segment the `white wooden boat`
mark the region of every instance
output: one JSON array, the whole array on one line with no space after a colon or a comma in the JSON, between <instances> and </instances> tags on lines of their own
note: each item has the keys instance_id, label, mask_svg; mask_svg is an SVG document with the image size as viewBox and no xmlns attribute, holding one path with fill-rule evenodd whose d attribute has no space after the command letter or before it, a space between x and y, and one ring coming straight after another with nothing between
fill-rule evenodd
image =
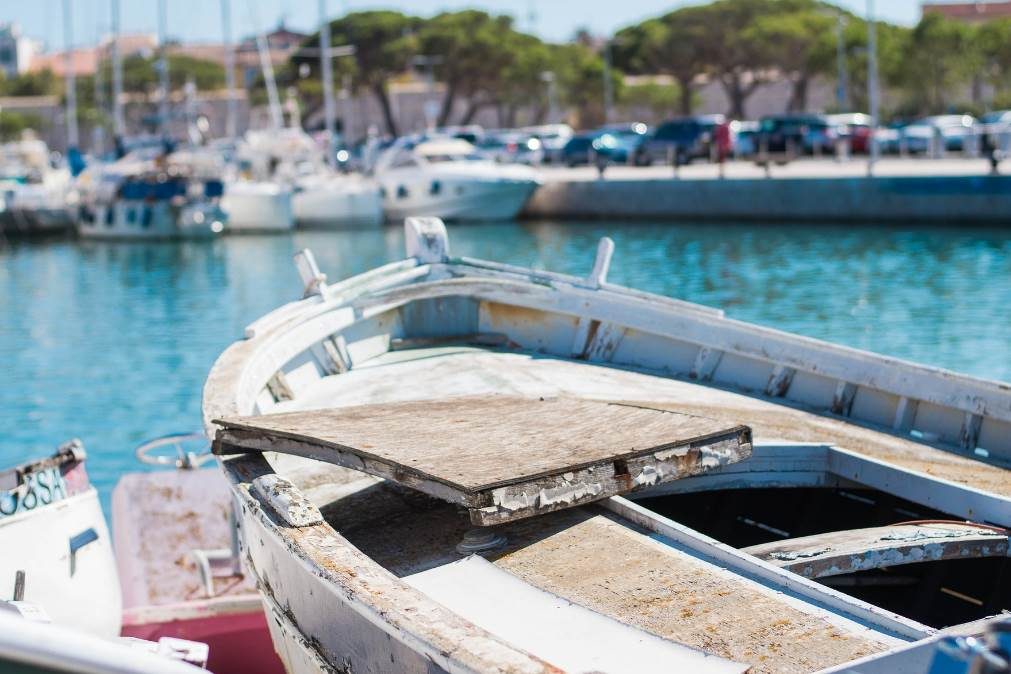
<instances>
[{"instance_id":1,"label":"white wooden boat","mask_svg":"<svg viewBox=\"0 0 1011 674\"><path fill-rule=\"evenodd\" d=\"M40 606L54 623L104 637L118 636L121 622L121 598L112 544L95 488L90 484L85 468L85 452L78 441L62 445L53 456L14 467L0 473L0 600L26 601Z\"/></svg>"},{"instance_id":2,"label":"white wooden boat","mask_svg":"<svg viewBox=\"0 0 1011 674\"><path fill-rule=\"evenodd\" d=\"M383 191L383 203L387 220L398 221L410 216L428 216L457 221L511 220L515 218L540 182L537 173L528 166L500 164L480 156L473 145L461 139L435 138L431 139L404 137L380 154L373 172Z\"/></svg>"},{"instance_id":3,"label":"white wooden boat","mask_svg":"<svg viewBox=\"0 0 1011 674\"><path fill-rule=\"evenodd\" d=\"M1011 387L728 319L719 310L623 288L606 282L613 244L605 238L586 278L557 274L451 255L445 227L436 219L407 220L406 259L330 285L307 250L295 257L306 295L259 319L217 360L205 383L203 413L235 500L242 554L261 591L275 647L290 671L599 672L924 672L945 629L975 635L1011 604L1005 564L1011 508ZM626 409L704 417L716 425L695 439L595 455L568 469L550 449L588 427L618 446L654 426L622 412ZM620 401L599 417L555 405L555 401ZM516 404L563 410L516 425ZM510 443L500 437L507 426L524 439L509 473ZM474 409L489 402L514 401L476 425ZM729 449L713 438L743 426L750 430ZM550 437L544 466L525 444Z\"/></svg>"}]
</instances>

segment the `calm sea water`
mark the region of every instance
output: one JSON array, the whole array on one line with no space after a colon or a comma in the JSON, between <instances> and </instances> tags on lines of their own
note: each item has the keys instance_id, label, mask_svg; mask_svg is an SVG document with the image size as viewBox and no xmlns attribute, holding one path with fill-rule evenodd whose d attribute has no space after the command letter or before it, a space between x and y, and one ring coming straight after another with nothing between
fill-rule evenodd
<instances>
[{"instance_id":1,"label":"calm sea water","mask_svg":"<svg viewBox=\"0 0 1011 674\"><path fill-rule=\"evenodd\" d=\"M201 387L213 360L251 321L281 303L296 298L301 290L291 259L299 248L310 247L332 281L404 256L401 229L392 227L383 230L224 238L207 242L153 243L108 243L69 241L7 245L0 254L0 467L44 453L66 439L80 436L89 452L89 472L106 500L119 473L141 468L132 456L132 447L156 435L199 429ZM1011 382L1011 230L966 228L865 228L848 226L690 225L626 223L521 223L451 227L451 246L455 253L583 275L590 270L598 238L610 234L617 244L610 281L723 308L732 317L985 377Z\"/></svg>"}]
</instances>

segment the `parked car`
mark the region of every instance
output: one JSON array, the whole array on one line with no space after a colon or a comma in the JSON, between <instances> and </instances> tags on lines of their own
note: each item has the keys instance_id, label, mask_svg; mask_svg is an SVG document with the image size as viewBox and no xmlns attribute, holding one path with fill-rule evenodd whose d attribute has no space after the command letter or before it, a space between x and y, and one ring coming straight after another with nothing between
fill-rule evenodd
<instances>
[{"instance_id":1,"label":"parked car","mask_svg":"<svg viewBox=\"0 0 1011 674\"><path fill-rule=\"evenodd\" d=\"M643 162L647 164L655 162L666 163L672 161L678 165L689 163L694 159L710 157L715 128L726 121L723 115L705 115L678 118L670 120L660 125L652 136L644 143Z\"/></svg>"},{"instance_id":2,"label":"parked car","mask_svg":"<svg viewBox=\"0 0 1011 674\"><path fill-rule=\"evenodd\" d=\"M582 165L588 165L593 163L595 159L596 148L594 148L594 143L598 138L600 134L596 132L582 133L572 136L563 147L557 159L558 163L571 167Z\"/></svg>"},{"instance_id":3,"label":"parked car","mask_svg":"<svg viewBox=\"0 0 1011 674\"><path fill-rule=\"evenodd\" d=\"M901 129L899 142L909 153L929 153L937 142L941 143L945 151L962 151L966 146L967 139L972 140L975 134L977 122L971 115L956 115L939 115L923 118L906 126Z\"/></svg>"},{"instance_id":4,"label":"parked car","mask_svg":"<svg viewBox=\"0 0 1011 674\"><path fill-rule=\"evenodd\" d=\"M735 121L730 122L730 130L732 135L733 145L733 154L737 157L750 157L755 155L758 150L758 143L757 138L760 127L759 122L755 121Z\"/></svg>"},{"instance_id":5,"label":"parked car","mask_svg":"<svg viewBox=\"0 0 1011 674\"><path fill-rule=\"evenodd\" d=\"M464 125L462 126L456 126L442 127L435 130L435 135L443 135L467 141L472 144L477 145L484 137L485 133L483 129L480 125Z\"/></svg>"},{"instance_id":6,"label":"parked car","mask_svg":"<svg viewBox=\"0 0 1011 674\"><path fill-rule=\"evenodd\" d=\"M902 124L893 124L883 127L879 126L875 131L874 134L879 150L882 154L895 154L899 152L899 146L901 135Z\"/></svg>"},{"instance_id":7,"label":"parked car","mask_svg":"<svg viewBox=\"0 0 1011 674\"><path fill-rule=\"evenodd\" d=\"M764 150L773 154L787 153L805 154L834 153L839 132L826 115L814 114L783 114L766 116L761 119L758 137L759 151Z\"/></svg>"},{"instance_id":8,"label":"parked car","mask_svg":"<svg viewBox=\"0 0 1011 674\"><path fill-rule=\"evenodd\" d=\"M850 152L857 154L867 154L870 150L870 142L873 134L872 125L872 119L869 115L862 113L831 114L827 119L831 125L835 127L838 139L848 141Z\"/></svg>"},{"instance_id":9,"label":"parked car","mask_svg":"<svg viewBox=\"0 0 1011 674\"><path fill-rule=\"evenodd\" d=\"M517 130L540 140L544 163L560 163L563 149L566 144L573 136L573 129L567 124L547 124L538 126L524 127Z\"/></svg>"},{"instance_id":10,"label":"parked car","mask_svg":"<svg viewBox=\"0 0 1011 674\"><path fill-rule=\"evenodd\" d=\"M479 154L485 157L499 162L535 165L542 163L543 159L543 150L541 141L536 137L520 132L488 132L476 146Z\"/></svg>"},{"instance_id":11,"label":"parked car","mask_svg":"<svg viewBox=\"0 0 1011 674\"><path fill-rule=\"evenodd\" d=\"M641 165L646 165L646 153L645 144L650 139L649 126L642 122L611 124L600 128L601 136L598 140L598 145L609 148L609 158L612 163L619 163ZM604 141L603 135L611 136L611 140Z\"/></svg>"}]
</instances>

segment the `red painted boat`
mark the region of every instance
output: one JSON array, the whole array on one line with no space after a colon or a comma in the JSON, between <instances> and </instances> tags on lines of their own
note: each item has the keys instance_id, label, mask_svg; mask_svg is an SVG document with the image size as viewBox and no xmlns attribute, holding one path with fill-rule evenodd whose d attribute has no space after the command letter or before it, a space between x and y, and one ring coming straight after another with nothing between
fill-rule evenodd
<instances>
[{"instance_id":1,"label":"red painted boat","mask_svg":"<svg viewBox=\"0 0 1011 674\"><path fill-rule=\"evenodd\" d=\"M274 650L259 595L251 577L243 573L232 546L234 529L228 488L218 469L197 469L203 457L181 451L182 443L197 439L191 436L168 436L139 447L137 456L152 463L176 465L176 470L135 473L122 476L112 495L113 538L123 597L122 635L155 641L166 636L207 643L210 651L208 669L216 674L283 674L284 668ZM148 456L147 451L169 444L180 448L178 457Z\"/></svg>"}]
</instances>

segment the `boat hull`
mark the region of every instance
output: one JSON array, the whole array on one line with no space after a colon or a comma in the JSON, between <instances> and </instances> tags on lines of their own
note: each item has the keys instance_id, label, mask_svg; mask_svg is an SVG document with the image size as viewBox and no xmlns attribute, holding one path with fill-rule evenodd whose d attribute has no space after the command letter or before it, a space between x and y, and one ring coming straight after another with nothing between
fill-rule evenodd
<instances>
[{"instance_id":1,"label":"boat hull","mask_svg":"<svg viewBox=\"0 0 1011 674\"><path fill-rule=\"evenodd\" d=\"M331 188L324 185L301 190L292 195L292 205L295 222L301 227L324 229L337 229L347 227L361 227L381 224L383 220L382 200L378 190L363 187L356 189Z\"/></svg>"},{"instance_id":2,"label":"boat hull","mask_svg":"<svg viewBox=\"0 0 1011 674\"><path fill-rule=\"evenodd\" d=\"M222 207L228 216L227 232L236 233L260 233L290 231L294 226L294 218L292 208L292 195L290 190L275 185L255 183L251 184L233 183L226 186L225 194L222 199Z\"/></svg>"},{"instance_id":3,"label":"boat hull","mask_svg":"<svg viewBox=\"0 0 1011 674\"><path fill-rule=\"evenodd\" d=\"M26 572L24 600L41 606L55 624L71 627L97 636L114 637L120 633L122 604L112 543L96 490L89 487L83 491L40 508L0 519L0 576L4 586L2 598L7 599L17 571ZM71 541L84 534L78 541L92 539L70 555Z\"/></svg>"},{"instance_id":4,"label":"boat hull","mask_svg":"<svg viewBox=\"0 0 1011 674\"><path fill-rule=\"evenodd\" d=\"M155 607L144 610L127 609L124 613L121 635L156 642L163 637L177 638L206 644L209 648L208 669L218 674L284 674L284 669L269 638L268 625L259 596L254 595L239 601L229 600L223 602L211 600Z\"/></svg>"},{"instance_id":5,"label":"boat hull","mask_svg":"<svg viewBox=\"0 0 1011 674\"><path fill-rule=\"evenodd\" d=\"M408 221L406 259L331 286L320 285L314 264L302 264L309 295L257 321L218 360L206 381L203 406L206 432L214 434L218 418L293 410L376 402L504 391L531 396L567 395L624 401L669 401L674 408L704 416L727 407L715 392L733 391L740 423L760 407L809 410L800 425L816 436L793 439L824 442L828 417L846 426L857 446L875 446L855 469L835 467L848 480L895 491L919 504L1007 526L1011 491L1004 469L954 455L960 450L1007 461L1011 456L1011 397L1006 386L726 319L720 311L606 283L612 242L602 241L590 275L582 278L451 256L442 223ZM251 453L229 458L222 463L237 502L244 559L257 576L268 610L285 617L270 629L291 671L310 672L324 667L375 668L376 652L410 669L427 656L429 671L538 671L538 661L468 623L402 581L373 558L353 535L358 509L323 508L329 514L306 523L252 493L259 477L289 474L282 458ZM766 578L765 590L803 594L806 614L821 620L826 606L832 606L832 621L859 619L847 628L855 636L873 627L876 649L929 635L927 626L773 567L690 530L679 533L701 553L712 556L721 570ZM446 353L459 349L462 355L482 335L502 351L517 350L514 360L530 359L529 370L501 354L473 357L498 363L483 371L469 363L455 370ZM670 523L648 512L621 515L668 538L677 532ZM857 650L833 651L833 638L814 643L823 648L821 668L854 659ZM418 355L414 377L403 376L409 350L431 345L432 352ZM705 636L705 621L689 609L681 617L695 621L687 637ZM961 483L944 503L939 498L953 484L931 478L940 470ZM912 429L947 448L913 445ZM622 381L633 374L651 380L649 391ZM735 606L721 629L733 632L741 615ZM804 648L789 663L798 672L808 659ZM888 460L910 469L880 476ZM290 494L311 503L311 484ZM414 532L401 532L384 540L414 541ZM565 554L551 573L574 564ZM886 440L860 435L870 425ZM740 652L742 661L755 659L754 649ZM402 543L398 556L409 556L410 543ZM691 409L709 395L710 407ZM581 576L573 575L578 590L586 589ZM483 654L491 664L472 666ZM767 663L756 671L779 671ZM361 529L383 527L374 521ZM764 469L782 477L775 466Z\"/></svg>"},{"instance_id":6,"label":"boat hull","mask_svg":"<svg viewBox=\"0 0 1011 674\"><path fill-rule=\"evenodd\" d=\"M402 182L384 179L383 186L385 192L384 209L388 220L397 221L413 216L436 217L451 221L498 221L515 219L537 186L537 182L522 180L494 180L480 181L457 177L437 177L419 182ZM439 183L438 194L432 194L433 183Z\"/></svg>"},{"instance_id":7,"label":"boat hull","mask_svg":"<svg viewBox=\"0 0 1011 674\"><path fill-rule=\"evenodd\" d=\"M216 204L208 203L191 204L178 209L165 202L146 203L139 201L118 201L110 204L98 204L92 209L82 209L78 216L77 230L80 237L91 239L129 240L174 239L200 239L213 237L223 231L226 216Z\"/></svg>"},{"instance_id":8,"label":"boat hull","mask_svg":"<svg viewBox=\"0 0 1011 674\"><path fill-rule=\"evenodd\" d=\"M230 567L232 534L230 519L232 498L227 484L216 469L190 469L126 474L120 480L112 494L112 517L116 546L116 554L123 591L123 635L155 641L164 636L206 643L210 648L208 667L218 674L282 674L284 670L271 645L262 603L252 579ZM200 574L199 555L226 560L209 579Z\"/></svg>"}]
</instances>

